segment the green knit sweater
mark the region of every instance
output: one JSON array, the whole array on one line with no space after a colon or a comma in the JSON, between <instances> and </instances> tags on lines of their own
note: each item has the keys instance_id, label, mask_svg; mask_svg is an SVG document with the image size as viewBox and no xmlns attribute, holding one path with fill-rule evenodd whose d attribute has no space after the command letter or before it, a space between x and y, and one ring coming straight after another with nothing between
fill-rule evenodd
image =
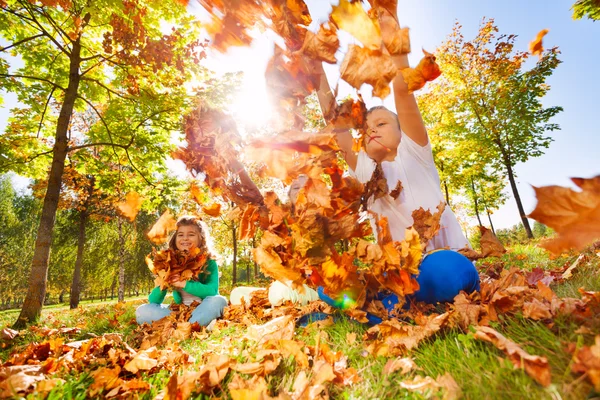
<instances>
[{"instance_id":1,"label":"green knit sweater","mask_svg":"<svg viewBox=\"0 0 600 400\"><path fill-rule=\"evenodd\" d=\"M204 299L205 297L218 295L218 288L219 284L218 269L217 263L210 258L207 262L207 267L204 272L200 273L197 281L188 280L183 290L190 294ZM161 290L160 286L156 286L149 295L149 303L161 304L163 301L167 293L167 289ZM173 296L175 303L180 304L182 303L182 298L180 292L173 290Z\"/></svg>"}]
</instances>

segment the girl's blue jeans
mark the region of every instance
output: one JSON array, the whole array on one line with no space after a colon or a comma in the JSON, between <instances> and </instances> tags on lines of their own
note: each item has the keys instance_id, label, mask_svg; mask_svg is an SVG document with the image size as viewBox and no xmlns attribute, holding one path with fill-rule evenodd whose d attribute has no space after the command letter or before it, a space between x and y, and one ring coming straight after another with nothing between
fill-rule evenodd
<instances>
[{"instance_id":1,"label":"girl's blue jeans","mask_svg":"<svg viewBox=\"0 0 600 400\"><path fill-rule=\"evenodd\" d=\"M227 305L227 301L225 297L217 295L206 297L194 310L191 315L189 322L192 323L197 322L201 326L207 326L213 320L222 316L223 310ZM139 306L136 310L136 320L138 324L149 323L164 318L172 313L168 304L162 304L148 303Z\"/></svg>"},{"instance_id":2,"label":"girl's blue jeans","mask_svg":"<svg viewBox=\"0 0 600 400\"><path fill-rule=\"evenodd\" d=\"M472 262L459 253L449 250L440 250L427 255L420 264L420 272L416 279L420 287L418 291L411 295L407 296L407 306L412 302L423 302L431 304L450 302L462 291L469 293L480 290L480 284L478 272ZM398 302L398 297L394 294L389 295L381 294L378 298L390 312ZM319 298L334 307L341 307L343 299L334 299L324 294L323 287L318 287ZM370 320L378 317L368 316ZM373 319L372 323L381 323Z\"/></svg>"}]
</instances>

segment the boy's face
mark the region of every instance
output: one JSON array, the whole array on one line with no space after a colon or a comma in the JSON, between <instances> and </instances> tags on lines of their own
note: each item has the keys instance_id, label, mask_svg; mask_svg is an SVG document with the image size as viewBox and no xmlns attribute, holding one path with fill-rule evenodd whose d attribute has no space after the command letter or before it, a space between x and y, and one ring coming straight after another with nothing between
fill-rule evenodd
<instances>
[{"instance_id":1,"label":"boy's face","mask_svg":"<svg viewBox=\"0 0 600 400\"><path fill-rule=\"evenodd\" d=\"M386 161L391 161L395 158L401 137L401 132L397 118L395 114L386 109L376 109L367 115L366 128L365 147L367 154L377 162Z\"/></svg>"}]
</instances>

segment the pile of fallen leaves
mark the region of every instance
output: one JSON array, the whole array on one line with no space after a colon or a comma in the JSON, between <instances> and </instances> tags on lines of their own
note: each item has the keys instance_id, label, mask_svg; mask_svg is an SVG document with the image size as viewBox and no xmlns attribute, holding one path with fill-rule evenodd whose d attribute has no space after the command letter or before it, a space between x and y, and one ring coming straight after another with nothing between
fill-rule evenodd
<instances>
[{"instance_id":1,"label":"pile of fallen leaves","mask_svg":"<svg viewBox=\"0 0 600 400\"><path fill-rule=\"evenodd\" d=\"M153 249L152 255L146 256L146 262L151 272L156 275L155 282L155 286L160 286L161 290L170 287L173 282L193 280L206 269L206 263L208 259L207 253L195 247L188 251L182 251L170 249L160 250Z\"/></svg>"}]
</instances>

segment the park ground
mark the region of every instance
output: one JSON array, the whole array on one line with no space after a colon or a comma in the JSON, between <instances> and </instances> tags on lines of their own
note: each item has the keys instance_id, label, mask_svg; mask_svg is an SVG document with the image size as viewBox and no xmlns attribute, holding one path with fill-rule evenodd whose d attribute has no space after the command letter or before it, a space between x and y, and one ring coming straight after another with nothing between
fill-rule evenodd
<instances>
[{"instance_id":1,"label":"park ground","mask_svg":"<svg viewBox=\"0 0 600 400\"><path fill-rule=\"evenodd\" d=\"M270 368L265 360L275 360L274 351L261 348L248 333L256 316L240 322L221 320L212 331L197 330L187 339L158 344L144 354L159 360L138 368L125 367L139 348L142 333L135 323L135 308L144 302L144 298L135 298L119 304L115 302L85 304L74 310L59 306L45 309L38 325L19 332L12 340L5 337L0 341L0 360L5 366L24 364L29 365L33 375L38 374L23 391L15 393L0 384L0 395L32 399L137 398L189 398L256 399L273 397L286 398L306 398L310 394L342 399L462 398L471 399L587 399L600 398L594 387L600 368L581 371L575 368L577 350L593 346L600 316L594 315L585 323L565 315L550 319L528 319L520 312L507 312L488 324L532 356L546 357L551 373L551 384L541 385L527 372L525 362L519 366L510 362L508 355L490 343L476 339L474 326L443 329L421 341L415 348L393 357L375 356L368 350L368 327L348 318L338 318L336 324L314 323L304 327L296 326L292 339L307 347L303 350L313 366L304 373L298 356L286 354ZM581 253L572 253L553 258L533 243L513 245L501 259L487 259L478 264L480 269L517 267L526 274L538 267L547 272L562 270L575 264L570 278L552 281L549 286L559 298L581 298L583 288L587 293L600 291L600 248L592 246ZM48 361L55 354L66 353L68 343L97 343L104 340L95 351L79 354L80 360L71 361L70 368L50 367ZM323 353L331 350L333 367L344 369L347 379L320 379L316 367L319 350ZM16 318L16 312L0 312L0 329L9 328ZM231 368L221 365L207 372L211 362L216 364L223 353ZM107 366L111 363L121 367L111 381ZM196 383L183 390L188 376L195 376ZM445 385L441 377L448 375L455 384ZM390 359L408 366L391 368ZM129 356L115 356L128 347ZM304 378L304 393L298 390ZM252 385L266 389L252 391ZM170 351L171 359L164 359Z\"/></svg>"}]
</instances>

